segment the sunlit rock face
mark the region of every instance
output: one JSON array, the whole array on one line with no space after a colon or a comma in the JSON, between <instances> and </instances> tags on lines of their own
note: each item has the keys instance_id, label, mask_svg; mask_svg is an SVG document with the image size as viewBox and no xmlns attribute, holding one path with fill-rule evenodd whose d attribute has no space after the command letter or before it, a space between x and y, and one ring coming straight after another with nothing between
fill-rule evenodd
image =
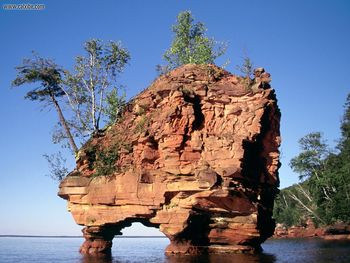
<instances>
[{"instance_id":1,"label":"sunlit rock face","mask_svg":"<svg viewBox=\"0 0 350 263\"><path fill-rule=\"evenodd\" d=\"M280 134L279 130L280 116L274 91L269 85L270 75L261 68L256 70L254 80L250 81L236 76L213 65L184 65L159 78L131 101L118 122L92 138L80 151L76 168L60 184L59 196L68 200L68 209L72 214L77 224L85 226L83 232L86 240L81 248L81 253L94 254L110 252L113 236L120 234L120 230L134 222L140 222L147 226L158 227L171 241L165 253L181 253L185 254L241 252L259 250L262 242L273 234L275 225L272 215L273 202L279 183L278 179Z\"/></svg>"}]
</instances>

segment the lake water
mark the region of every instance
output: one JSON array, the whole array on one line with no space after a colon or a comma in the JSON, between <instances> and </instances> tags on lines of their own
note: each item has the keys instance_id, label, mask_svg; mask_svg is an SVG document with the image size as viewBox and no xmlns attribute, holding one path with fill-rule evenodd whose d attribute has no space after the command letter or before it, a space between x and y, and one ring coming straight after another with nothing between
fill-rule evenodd
<instances>
[{"instance_id":1,"label":"lake water","mask_svg":"<svg viewBox=\"0 0 350 263\"><path fill-rule=\"evenodd\" d=\"M40 262L51 263L59 262L76 263L152 263L226 263L230 262L239 263L253 263L257 262L270 263L277 262L326 263L346 263L350 262L350 242L332 241L326 241L318 239L292 239L270 240L266 241L263 245L264 252L258 255L244 255L240 254L232 255L210 255L194 257L195 256L176 256L168 257L164 255L164 249L169 243L168 239L164 238L115 238L112 251L112 258L97 258L85 257L79 254L78 250L83 240L82 238L33 238L11 237L0 237L0 263Z\"/></svg>"}]
</instances>

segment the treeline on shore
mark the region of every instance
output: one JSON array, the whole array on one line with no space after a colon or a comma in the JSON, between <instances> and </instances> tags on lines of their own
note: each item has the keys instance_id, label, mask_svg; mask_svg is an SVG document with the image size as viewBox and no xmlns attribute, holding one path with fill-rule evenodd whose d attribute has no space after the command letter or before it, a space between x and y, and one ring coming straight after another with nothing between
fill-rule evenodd
<instances>
[{"instance_id":1,"label":"treeline on shore","mask_svg":"<svg viewBox=\"0 0 350 263\"><path fill-rule=\"evenodd\" d=\"M350 94L348 94L344 109L344 114L340 126L341 136L334 149L330 148L320 132L313 132L303 137L299 141L301 152L290 161L290 165L293 170L299 174L299 183L293 185L281 190L275 201L274 210L274 217L277 223L283 224L287 227L299 225L300 226L306 226L308 219L312 219L316 226L323 226L330 225L341 222L350 223L350 121Z\"/></svg>"}]
</instances>

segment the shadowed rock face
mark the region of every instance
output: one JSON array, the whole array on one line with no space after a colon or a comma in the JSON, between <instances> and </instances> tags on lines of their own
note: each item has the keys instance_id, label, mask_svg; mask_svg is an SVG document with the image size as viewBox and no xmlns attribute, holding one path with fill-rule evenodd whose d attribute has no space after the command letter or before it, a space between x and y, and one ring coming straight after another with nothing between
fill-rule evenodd
<instances>
[{"instance_id":1,"label":"shadowed rock face","mask_svg":"<svg viewBox=\"0 0 350 263\"><path fill-rule=\"evenodd\" d=\"M257 70L251 90L245 87L246 81L212 65L185 65L159 78L147 89L132 100L119 122L93 137L80 151L76 169L65 178L60 185L59 196L68 200L68 209L72 214L77 224L85 226L83 232L86 240L81 248L81 253L94 254L110 252L113 236L120 234L120 230L134 222L140 222L147 226L157 226L171 241L165 253L182 253L186 254L255 251L260 249L260 244L273 234L275 224L272 215L273 202L279 183L278 177L280 136L279 131L280 114L273 89L269 87L270 75L262 69ZM106 173L110 176L95 176Z\"/></svg>"}]
</instances>

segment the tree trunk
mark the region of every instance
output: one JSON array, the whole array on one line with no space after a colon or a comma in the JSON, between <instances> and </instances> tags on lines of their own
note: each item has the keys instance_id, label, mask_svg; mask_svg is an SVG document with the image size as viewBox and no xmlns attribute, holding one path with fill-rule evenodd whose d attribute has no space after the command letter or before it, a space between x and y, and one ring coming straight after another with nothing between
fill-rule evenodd
<instances>
[{"instance_id":1,"label":"tree trunk","mask_svg":"<svg viewBox=\"0 0 350 263\"><path fill-rule=\"evenodd\" d=\"M92 101L92 107L91 112L93 128L94 132L98 131L99 127L98 128L98 124L96 121L96 102L95 91L95 87L93 81L93 73L94 63L94 59L92 54L90 54L90 74L89 78L90 84L90 89Z\"/></svg>"},{"instance_id":2,"label":"tree trunk","mask_svg":"<svg viewBox=\"0 0 350 263\"><path fill-rule=\"evenodd\" d=\"M93 88L91 92L92 100L92 110L91 115L92 113L92 119L94 132L95 132L99 129L98 128L96 120L96 104L95 91Z\"/></svg>"},{"instance_id":3,"label":"tree trunk","mask_svg":"<svg viewBox=\"0 0 350 263\"><path fill-rule=\"evenodd\" d=\"M291 198L299 203L302 207L313 215L319 220L324 223L324 221L315 213L317 212L315 212L301 201L296 195L290 192L289 194Z\"/></svg>"},{"instance_id":4,"label":"tree trunk","mask_svg":"<svg viewBox=\"0 0 350 263\"><path fill-rule=\"evenodd\" d=\"M66 134L66 135L68 138L70 145L72 148L75 154L76 156L78 152L78 149L76 145L73 137L70 131L70 129L63 115L63 113L57 101L54 96L55 95L50 95L52 101L54 105L59 116L60 123L61 123Z\"/></svg>"}]
</instances>

